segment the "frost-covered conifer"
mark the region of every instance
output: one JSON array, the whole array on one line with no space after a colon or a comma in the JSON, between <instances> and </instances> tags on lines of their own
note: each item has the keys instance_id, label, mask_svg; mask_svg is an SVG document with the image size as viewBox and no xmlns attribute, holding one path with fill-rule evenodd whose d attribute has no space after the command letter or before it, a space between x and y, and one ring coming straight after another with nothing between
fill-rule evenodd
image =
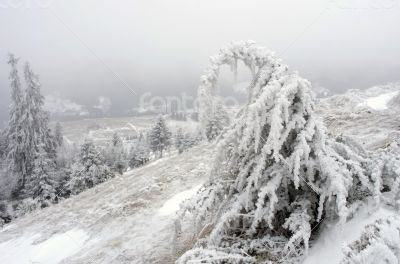
<instances>
[{"instance_id":1,"label":"frost-covered conifer","mask_svg":"<svg viewBox=\"0 0 400 264\"><path fill-rule=\"evenodd\" d=\"M217 89L217 79L215 79L218 75L218 71L214 70L220 66L221 61L218 61L216 57L213 57L211 66L201 78L201 83L199 89L198 95L199 99L199 110L201 128L206 137L210 141L215 139L230 122L229 116L226 110L219 97L215 94Z\"/></svg>"},{"instance_id":2,"label":"frost-covered conifer","mask_svg":"<svg viewBox=\"0 0 400 264\"><path fill-rule=\"evenodd\" d=\"M69 183L69 189L73 195L81 192L98 184L101 183L114 176L110 171L109 167L105 164L105 160L96 148L92 141L86 141L81 147L79 159L72 167L71 177Z\"/></svg>"},{"instance_id":3,"label":"frost-covered conifer","mask_svg":"<svg viewBox=\"0 0 400 264\"><path fill-rule=\"evenodd\" d=\"M10 168L7 170L17 178L18 184L17 188L22 189L25 183L27 172L27 166L25 157L26 145L26 135L23 130L25 125L23 122L24 98L20 78L18 72L18 59L12 54L8 54L8 63L11 68L10 76L9 77L11 89L11 100L12 102L9 115L10 115L8 126L5 133L6 137L5 155Z\"/></svg>"},{"instance_id":4,"label":"frost-covered conifer","mask_svg":"<svg viewBox=\"0 0 400 264\"><path fill-rule=\"evenodd\" d=\"M177 263L185 263L184 259L205 260L209 263L255 263L257 258L266 261L281 261L298 256L307 251L310 239L323 218L338 218L342 224L346 220L355 190L361 190L368 194L379 196L381 185L378 175L371 173L367 168L370 161L358 151L341 142L327 136L323 125L314 112L314 103L309 82L293 72L269 51L250 42L236 42L221 50L220 54L213 57L212 64L199 89L213 87L217 81L220 67L225 64L236 66L240 60L251 69L253 79L248 89L248 103L240 112L219 143L214 168L211 172L210 180L192 200L183 209L178 219L183 219L186 212L192 212L186 216L195 223L194 234L198 240L194 249L185 253ZM185 228L185 220L176 226ZM207 252L208 256L200 255L198 250ZM242 258L247 258L246 262L239 260L237 254ZM216 253L210 255L210 248Z\"/></svg>"},{"instance_id":5,"label":"frost-covered conifer","mask_svg":"<svg viewBox=\"0 0 400 264\"><path fill-rule=\"evenodd\" d=\"M10 76L12 93L12 100L13 104L10 113L10 119L6 134L7 136L7 144L6 153L10 166L10 172L14 174L18 179L18 189L16 195L25 188L25 184L32 173L34 168L34 161L39 151L39 146L41 146L51 159L55 159L56 153L54 140L48 125L48 113L43 110L43 97L40 92L40 84L37 76L32 71L28 63L24 68L24 75L27 86L25 94L22 90L17 68L17 64L18 60L13 55L9 55L9 63L11 66L11 72ZM31 193L30 190L24 190L25 193Z\"/></svg>"},{"instance_id":6,"label":"frost-covered conifer","mask_svg":"<svg viewBox=\"0 0 400 264\"><path fill-rule=\"evenodd\" d=\"M179 153L180 155L185 149L186 145L186 141L185 136L183 132L182 128L179 128L176 133L174 142L175 144L175 146Z\"/></svg>"},{"instance_id":7,"label":"frost-covered conifer","mask_svg":"<svg viewBox=\"0 0 400 264\"><path fill-rule=\"evenodd\" d=\"M119 173L119 174L123 174L127 167L127 154L124 148L122 139L121 138L117 133L113 133L113 137L107 150L106 151L106 156L107 164L109 165L111 169Z\"/></svg>"},{"instance_id":8,"label":"frost-covered conifer","mask_svg":"<svg viewBox=\"0 0 400 264\"><path fill-rule=\"evenodd\" d=\"M62 130L62 127L60 123L58 122L57 122L55 127L54 136L55 141L58 147L61 147L63 145L64 141Z\"/></svg>"},{"instance_id":9,"label":"frost-covered conifer","mask_svg":"<svg viewBox=\"0 0 400 264\"><path fill-rule=\"evenodd\" d=\"M171 133L167 126L165 121L163 117L161 116L160 116L151 130L149 136L149 141L151 149L154 153L158 153L161 157L163 156L163 152L171 145Z\"/></svg>"},{"instance_id":10,"label":"frost-covered conifer","mask_svg":"<svg viewBox=\"0 0 400 264\"><path fill-rule=\"evenodd\" d=\"M6 132L4 130L0 130L0 159L1 157L4 162L4 159L3 158L5 157L7 144L6 143Z\"/></svg>"},{"instance_id":11,"label":"frost-covered conifer","mask_svg":"<svg viewBox=\"0 0 400 264\"><path fill-rule=\"evenodd\" d=\"M56 169L56 165L54 159L50 158L48 154L44 149L44 146L39 146L39 149L34 160L34 168L31 175L28 179L27 186L27 190L29 190L29 196L36 200L41 208L46 207L57 200L56 193L56 188L55 190L57 184L55 179Z\"/></svg>"},{"instance_id":12,"label":"frost-covered conifer","mask_svg":"<svg viewBox=\"0 0 400 264\"><path fill-rule=\"evenodd\" d=\"M31 174L34 166L34 162L40 147L47 153L49 158L55 159L56 155L56 147L54 139L49 127L49 113L43 110L44 98L40 90L40 84L38 76L34 74L28 62L24 67L24 75L27 86L24 103L23 116L24 130L26 137L26 146L25 155L27 166L28 175Z\"/></svg>"},{"instance_id":13,"label":"frost-covered conifer","mask_svg":"<svg viewBox=\"0 0 400 264\"><path fill-rule=\"evenodd\" d=\"M144 138L143 134L140 134L138 141L134 144L130 152L130 156L129 165L131 168L135 168L143 165L147 163L150 159L150 150L147 142Z\"/></svg>"},{"instance_id":14,"label":"frost-covered conifer","mask_svg":"<svg viewBox=\"0 0 400 264\"><path fill-rule=\"evenodd\" d=\"M228 119L222 118L217 114L208 119L205 125L204 131L205 133L206 138L210 141L214 140L219 135L220 135L223 130L226 126L228 122L226 120Z\"/></svg>"}]
</instances>

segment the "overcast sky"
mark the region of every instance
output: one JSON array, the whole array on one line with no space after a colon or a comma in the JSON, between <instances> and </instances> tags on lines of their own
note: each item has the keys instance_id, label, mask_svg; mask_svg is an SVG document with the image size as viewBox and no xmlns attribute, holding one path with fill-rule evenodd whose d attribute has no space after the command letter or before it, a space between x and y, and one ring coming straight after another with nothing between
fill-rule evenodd
<instances>
[{"instance_id":1,"label":"overcast sky","mask_svg":"<svg viewBox=\"0 0 400 264\"><path fill-rule=\"evenodd\" d=\"M199 0L55 0L0 0L0 122L7 117L9 100L8 66L6 62L6 52L13 52L23 61L28 60L41 78L43 93L92 109L109 109L120 114L136 105L140 95L148 91L156 95L170 95L183 92L195 94L200 75L208 63L208 57L216 53L220 47L234 40L252 40L277 52L291 68L317 85L321 85L340 93L350 88L366 88L377 84L400 80L400 0L336 0L271 1Z\"/></svg>"}]
</instances>

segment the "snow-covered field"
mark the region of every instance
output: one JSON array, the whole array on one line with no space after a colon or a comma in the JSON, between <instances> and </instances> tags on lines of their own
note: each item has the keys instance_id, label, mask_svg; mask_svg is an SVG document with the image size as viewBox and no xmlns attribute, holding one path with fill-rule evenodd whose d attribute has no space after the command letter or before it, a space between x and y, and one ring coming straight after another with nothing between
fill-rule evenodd
<instances>
[{"instance_id":1,"label":"snow-covered field","mask_svg":"<svg viewBox=\"0 0 400 264\"><path fill-rule=\"evenodd\" d=\"M2 263L58 263L69 256L78 252L88 239L87 235L83 230L73 229L64 233L56 234L52 236L48 239L42 242L37 243L36 241L40 240L40 234L28 235L24 235L18 238L7 241L0 244L0 248Z\"/></svg>"},{"instance_id":2,"label":"snow-covered field","mask_svg":"<svg viewBox=\"0 0 400 264\"><path fill-rule=\"evenodd\" d=\"M171 254L171 245L175 212L179 207L179 203L194 194L199 187L206 179L206 173L213 155L211 146L202 145L180 155L173 155L159 160L141 168L132 170L107 182L44 210L40 210L15 221L10 225L3 228L0 232L0 263L14 264L97 263L172 263L174 258Z\"/></svg>"},{"instance_id":3,"label":"snow-covered field","mask_svg":"<svg viewBox=\"0 0 400 264\"><path fill-rule=\"evenodd\" d=\"M87 119L63 122L62 124L64 135L67 141L72 142L81 143L85 138L93 140L96 144L103 145L109 141L114 133L118 133L122 137L136 137L140 135L138 134L152 127L157 119L157 115L153 116L133 117L105 118ZM197 126L197 122L191 121L184 121L168 120L167 122L172 132L174 132L180 127L184 127L186 131L191 131Z\"/></svg>"}]
</instances>

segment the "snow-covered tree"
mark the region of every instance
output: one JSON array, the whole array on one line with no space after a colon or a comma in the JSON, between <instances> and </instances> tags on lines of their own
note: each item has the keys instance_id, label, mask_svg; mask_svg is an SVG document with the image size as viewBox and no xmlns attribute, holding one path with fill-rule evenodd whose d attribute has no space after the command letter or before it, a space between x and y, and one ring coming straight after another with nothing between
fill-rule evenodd
<instances>
[{"instance_id":1,"label":"snow-covered tree","mask_svg":"<svg viewBox=\"0 0 400 264\"><path fill-rule=\"evenodd\" d=\"M7 141L6 154L10 167L9 171L18 178L18 187L15 195L19 195L22 190L26 193L31 192L28 190L24 190L26 182L33 171L35 158L39 150L39 146L42 146L51 159L55 159L55 145L54 140L48 125L48 121L49 117L48 113L43 110L43 97L40 92L40 84L37 76L32 71L28 63L24 66L24 75L27 87L25 92L22 91L17 66L18 60L15 56L10 54L8 62L11 67L11 72L10 77L12 94L11 92L12 105L10 113L10 120L6 132L6 143Z\"/></svg>"},{"instance_id":2,"label":"snow-covered tree","mask_svg":"<svg viewBox=\"0 0 400 264\"><path fill-rule=\"evenodd\" d=\"M179 128L176 133L175 136L174 142L175 146L179 153L180 154L185 150L186 146L186 141L185 136L183 132L182 128Z\"/></svg>"},{"instance_id":3,"label":"snow-covered tree","mask_svg":"<svg viewBox=\"0 0 400 264\"><path fill-rule=\"evenodd\" d=\"M199 115L200 127L208 140L212 140L221 133L223 129L229 125L230 119L226 109L222 102L222 100L218 95L218 79L220 71L220 67L225 64L229 64L235 75L236 80L238 60L241 58L232 57L216 55L210 58L211 63L210 65L200 79L200 84L198 89L199 111ZM253 73L255 69L251 69ZM221 54L224 52L222 49Z\"/></svg>"},{"instance_id":4,"label":"snow-covered tree","mask_svg":"<svg viewBox=\"0 0 400 264\"><path fill-rule=\"evenodd\" d=\"M215 108L213 115L209 117L205 123L205 127L204 130L206 138L210 141L214 140L218 135L220 135L224 128L228 126L229 122L229 118L228 114L222 105L217 105Z\"/></svg>"},{"instance_id":5,"label":"snow-covered tree","mask_svg":"<svg viewBox=\"0 0 400 264\"><path fill-rule=\"evenodd\" d=\"M111 141L107 149L106 150L106 160L109 167L113 170L119 173L119 174L123 174L127 167L127 154L124 148L122 139L121 138L118 134L119 133L114 133Z\"/></svg>"},{"instance_id":6,"label":"snow-covered tree","mask_svg":"<svg viewBox=\"0 0 400 264\"><path fill-rule=\"evenodd\" d=\"M132 148L130 152L129 166L132 168L138 167L143 165L147 163L150 159L150 151L149 146L147 142L144 138L143 134L140 134L139 138L136 143L132 146Z\"/></svg>"},{"instance_id":7,"label":"snow-covered tree","mask_svg":"<svg viewBox=\"0 0 400 264\"><path fill-rule=\"evenodd\" d=\"M70 180L68 184L70 192L73 194L79 193L100 183L101 183L114 176L111 172L109 168L105 163L104 159L95 146L92 141L86 141L81 147L79 159L72 167Z\"/></svg>"},{"instance_id":8,"label":"snow-covered tree","mask_svg":"<svg viewBox=\"0 0 400 264\"><path fill-rule=\"evenodd\" d=\"M54 134L54 139L58 147L62 146L64 142L63 134L62 131L62 127L60 123L58 122L57 122L55 127Z\"/></svg>"},{"instance_id":9,"label":"snow-covered tree","mask_svg":"<svg viewBox=\"0 0 400 264\"><path fill-rule=\"evenodd\" d=\"M151 130L149 135L149 139L151 150L155 153L159 153L160 157L164 156L163 155L163 153L171 144L171 133L167 126L165 121L163 117L161 116L160 116Z\"/></svg>"},{"instance_id":10,"label":"snow-covered tree","mask_svg":"<svg viewBox=\"0 0 400 264\"><path fill-rule=\"evenodd\" d=\"M0 131L0 159L1 157L3 161L5 156L6 152L6 136L5 131L1 130Z\"/></svg>"},{"instance_id":11,"label":"snow-covered tree","mask_svg":"<svg viewBox=\"0 0 400 264\"><path fill-rule=\"evenodd\" d=\"M55 158L56 154L56 143L53 135L49 127L49 113L45 111L43 107L44 103L44 98L40 91L41 86L38 75L35 74L27 62L24 67L24 75L27 86L25 100L25 108L24 106L25 119L29 134L28 138L29 144L29 152L31 152L29 159L33 159L41 145L51 158Z\"/></svg>"},{"instance_id":12,"label":"snow-covered tree","mask_svg":"<svg viewBox=\"0 0 400 264\"><path fill-rule=\"evenodd\" d=\"M44 149L44 146L39 146L39 150L36 155L34 162L34 168L28 180L27 185L27 189L30 191L29 196L38 201L41 208L46 207L53 203L57 200L56 193L56 188L55 190L57 184L55 180L56 169L56 165L54 159L50 158L48 154Z\"/></svg>"},{"instance_id":13,"label":"snow-covered tree","mask_svg":"<svg viewBox=\"0 0 400 264\"><path fill-rule=\"evenodd\" d=\"M27 173L27 167L25 155L26 147L26 136L23 130L24 125L23 120L24 101L23 92L21 87L21 83L18 71L18 59L12 54L8 54L8 63L11 67L11 71L9 77L11 89L11 100L12 102L9 115L10 115L8 126L5 131L6 139L6 158L9 165L8 173L12 174L17 178L18 184L17 188L22 189L25 184Z\"/></svg>"},{"instance_id":14,"label":"snow-covered tree","mask_svg":"<svg viewBox=\"0 0 400 264\"><path fill-rule=\"evenodd\" d=\"M30 186L25 186L25 181L30 181L29 177L33 176L33 172L37 155L39 155L40 148L47 153L49 159L55 160L56 156L56 148L53 136L49 127L49 114L43 109L44 99L40 91L40 83L37 75L35 75L27 62L24 67L24 75L27 87L23 102L22 114L21 119L22 125L22 131L24 135L23 147L24 151L23 156L26 175L22 186L24 193L32 193L32 191L24 188L28 188Z\"/></svg>"},{"instance_id":15,"label":"snow-covered tree","mask_svg":"<svg viewBox=\"0 0 400 264\"><path fill-rule=\"evenodd\" d=\"M201 132L199 135L196 130L196 132L189 132L191 131L184 133L183 128L179 128L176 133L174 137L174 144L179 153L180 154L199 143L203 138L202 137Z\"/></svg>"},{"instance_id":16,"label":"snow-covered tree","mask_svg":"<svg viewBox=\"0 0 400 264\"><path fill-rule=\"evenodd\" d=\"M356 198L352 196L362 191L376 197L378 203L381 184L379 177L368 169L370 160L357 150L340 141L328 137L323 126L314 112L314 101L312 96L310 83L288 68L267 49L255 46L252 42L236 42L221 50L220 54L215 56L206 78L202 79L202 86L212 87L216 85L220 66L226 64L235 66L239 60L249 67L253 74L253 79L248 89L249 97L247 105L240 111L236 119L220 141L214 166L211 172L209 182L186 205L177 218L183 220L187 211L187 221L177 221L177 230L184 230L186 223L194 224L194 235L198 240L195 248L185 253L177 263L185 263L188 259L213 263L256 263L256 259L266 262L270 261L287 262L288 259L297 257L307 251L310 238L317 230L322 219L329 218L338 218L343 224L348 216L349 208Z\"/></svg>"},{"instance_id":17,"label":"snow-covered tree","mask_svg":"<svg viewBox=\"0 0 400 264\"><path fill-rule=\"evenodd\" d=\"M392 144L385 149L379 150L374 153L372 153L371 157L372 161L369 165L369 170L377 177L381 178L382 192L385 192L385 194L382 198L387 204L391 205L395 205L400 209L400 142L393 141Z\"/></svg>"}]
</instances>

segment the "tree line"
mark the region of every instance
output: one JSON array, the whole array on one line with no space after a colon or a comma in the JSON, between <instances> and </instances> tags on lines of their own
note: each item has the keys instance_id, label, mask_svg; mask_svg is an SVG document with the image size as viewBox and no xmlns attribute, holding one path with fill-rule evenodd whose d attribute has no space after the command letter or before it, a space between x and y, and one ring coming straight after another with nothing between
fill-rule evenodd
<instances>
[{"instance_id":1,"label":"tree line","mask_svg":"<svg viewBox=\"0 0 400 264\"><path fill-rule=\"evenodd\" d=\"M151 129L141 132L128 150L122 137L115 133L106 147L99 147L91 140L87 139L79 146L65 142L60 122L52 128L50 124L50 114L44 110L44 98L41 92L41 86L38 75L34 73L29 63L25 63L23 69L24 87L21 80L18 65L20 60L10 53L7 62L11 69L9 77L11 92L11 100L8 125L0 132L0 156L3 162L0 171L0 225L33 210L45 207L95 186L112 178L117 174L122 174L130 168L135 168L143 165L154 159L163 157L167 151L176 150L181 153L200 141L201 137L195 133L186 133L180 128L173 134L162 116L158 117Z\"/></svg>"}]
</instances>

